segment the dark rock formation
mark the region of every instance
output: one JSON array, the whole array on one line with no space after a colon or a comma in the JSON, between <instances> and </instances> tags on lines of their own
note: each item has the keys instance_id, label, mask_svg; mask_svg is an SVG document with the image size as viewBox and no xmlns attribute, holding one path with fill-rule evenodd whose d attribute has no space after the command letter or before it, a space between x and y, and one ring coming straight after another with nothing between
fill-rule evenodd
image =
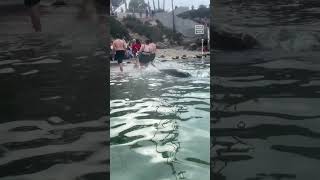
<instances>
[{"instance_id":1,"label":"dark rock formation","mask_svg":"<svg viewBox=\"0 0 320 180\"><path fill-rule=\"evenodd\" d=\"M211 35L211 45L214 49L231 50L244 50L254 48L259 46L259 42L251 35L243 32L237 32L230 29L221 28L214 26L216 27L211 28L210 37Z\"/></svg>"}]
</instances>

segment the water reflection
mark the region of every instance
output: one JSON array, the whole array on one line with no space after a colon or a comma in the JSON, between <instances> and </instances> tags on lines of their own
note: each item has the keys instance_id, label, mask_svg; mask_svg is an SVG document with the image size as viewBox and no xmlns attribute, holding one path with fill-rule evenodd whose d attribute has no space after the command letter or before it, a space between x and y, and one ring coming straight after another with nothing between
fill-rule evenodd
<instances>
[{"instance_id":1,"label":"water reflection","mask_svg":"<svg viewBox=\"0 0 320 180\"><path fill-rule=\"evenodd\" d=\"M317 11L320 4L312 0L294 1L262 1L258 0L232 1L221 1L217 0L214 7L214 19L217 24L227 24L235 30L239 30L251 34L259 41L261 47L240 52L230 51L217 51L215 55L213 88L215 92L213 97L211 134L215 137L212 142L212 175L218 180L241 179L313 179L319 176L317 168L320 164L317 154L319 139L319 125L318 120L320 114L318 110L319 100L319 65L318 60L320 56L318 52L320 43L318 35L319 15Z\"/></svg>"}]
</instances>

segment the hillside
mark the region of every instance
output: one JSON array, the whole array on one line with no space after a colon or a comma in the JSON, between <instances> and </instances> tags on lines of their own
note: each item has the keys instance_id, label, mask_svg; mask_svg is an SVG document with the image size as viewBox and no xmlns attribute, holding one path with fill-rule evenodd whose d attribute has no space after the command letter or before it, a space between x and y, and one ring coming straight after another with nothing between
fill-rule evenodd
<instances>
[{"instance_id":1,"label":"hillside","mask_svg":"<svg viewBox=\"0 0 320 180\"><path fill-rule=\"evenodd\" d=\"M210 22L210 8L207 8L203 7L198 9L186 11L177 15L179 17L185 19L189 19L199 23L205 23L209 24Z\"/></svg>"},{"instance_id":2,"label":"hillside","mask_svg":"<svg viewBox=\"0 0 320 180\"><path fill-rule=\"evenodd\" d=\"M154 41L160 44L160 46L179 45L182 41L184 36L180 33L173 33L172 30L164 26L161 22L157 20L153 22L149 21L144 21L133 16L128 15L128 16L120 18L110 17L109 16L110 28L110 33L112 38L117 37L115 36L119 35L126 38L127 39L134 39L132 38L138 39L136 38L143 40L150 38Z\"/></svg>"},{"instance_id":3,"label":"hillside","mask_svg":"<svg viewBox=\"0 0 320 180\"><path fill-rule=\"evenodd\" d=\"M114 38L118 35L120 35L121 36L129 39L130 37L129 31L128 31L124 25L113 17L108 17L108 21L110 25L110 34L112 38Z\"/></svg>"},{"instance_id":4,"label":"hillside","mask_svg":"<svg viewBox=\"0 0 320 180\"><path fill-rule=\"evenodd\" d=\"M130 29L131 31L144 36L152 39L156 42L161 42L165 40L171 41L172 42L177 41L175 42L180 42L182 39L182 34L178 33L173 33L171 29L165 27L158 21L156 21L156 25L152 25L149 21L143 22L136 18L132 16L127 16L127 17L122 20L122 21L126 28Z\"/></svg>"}]
</instances>

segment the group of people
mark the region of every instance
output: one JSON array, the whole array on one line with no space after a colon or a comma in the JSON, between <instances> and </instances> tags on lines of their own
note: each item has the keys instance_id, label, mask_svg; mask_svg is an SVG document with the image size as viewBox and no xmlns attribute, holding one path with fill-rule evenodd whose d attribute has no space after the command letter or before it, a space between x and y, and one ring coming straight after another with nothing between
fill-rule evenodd
<instances>
[{"instance_id":1,"label":"group of people","mask_svg":"<svg viewBox=\"0 0 320 180\"><path fill-rule=\"evenodd\" d=\"M112 59L117 61L119 65L121 73L122 71L123 73L123 60L126 59L133 59L134 67L137 68L142 68L146 67L151 63L152 63L155 58L156 50L156 45L151 39L147 39L144 43L141 43L139 39L135 40L134 38L132 42L127 44L127 42L123 39L125 38L119 38L119 37L112 41L111 45L112 55Z\"/></svg>"}]
</instances>

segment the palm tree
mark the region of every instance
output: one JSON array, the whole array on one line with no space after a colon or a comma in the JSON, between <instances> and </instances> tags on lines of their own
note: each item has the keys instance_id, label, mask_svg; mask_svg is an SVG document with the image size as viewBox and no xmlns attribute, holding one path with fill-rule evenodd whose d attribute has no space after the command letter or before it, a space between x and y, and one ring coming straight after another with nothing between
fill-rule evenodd
<instances>
[{"instance_id":1,"label":"palm tree","mask_svg":"<svg viewBox=\"0 0 320 180\"><path fill-rule=\"evenodd\" d=\"M155 2L154 0L153 1L154 11L156 11Z\"/></svg>"},{"instance_id":2,"label":"palm tree","mask_svg":"<svg viewBox=\"0 0 320 180\"><path fill-rule=\"evenodd\" d=\"M125 5L125 10L127 13L127 0L123 0Z\"/></svg>"},{"instance_id":3,"label":"palm tree","mask_svg":"<svg viewBox=\"0 0 320 180\"><path fill-rule=\"evenodd\" d=\"M176 32L175 27L175 20L174 15L175 17L174 12L174 7L173 3L174 5L173 0L171 0L172 4L172 11L173 25L173 34Z\"/></svg>"},{"instance_id":4,"label":"palm tree","mask_svg":"<svg viewBox=\"0 0 320 180\"><path fill-rule=\"evenodd\" d=\"M165 0L163 0L163 11L165 11Z\"/></svg>"}]
</instances>

